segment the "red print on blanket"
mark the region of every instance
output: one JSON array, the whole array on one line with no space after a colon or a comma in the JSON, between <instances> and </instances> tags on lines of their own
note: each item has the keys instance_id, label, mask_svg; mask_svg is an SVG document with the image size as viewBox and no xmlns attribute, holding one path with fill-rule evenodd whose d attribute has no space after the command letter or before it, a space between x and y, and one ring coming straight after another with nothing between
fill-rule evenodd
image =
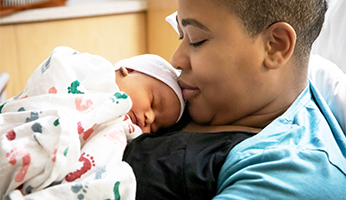
<instances>
[{"instance_id":1,"label":"red print on blanket","mask_svg":"<svg viewBox=\"0 0 346 200\"><path fill-rule=\"evenodd\" d=\"M57 89L55 87L51 87L48 91L49 94L57 94Z\"/></svg>"},{"instance_id":2,"label":"red print on blanket","mask_svg":"<svg viewBox=\"0 0 346 200\"><path fill-rule=\"evenodd\" d=\"M21 97L18 99L16 100L20 100L28 98L28 95L24 95L26 96Z\"/></svg>"},{"instance_id":3,"label":"red print on blanket","mask_svg":"<svg viewBox=\"0 0 346 200\"><path fill-rule=\"evenodd\" d=\"M78 134L82 134L83 132L83 140L86 141L94 131L94 126L97 124L95 124L90 128L87 130L85 132L81 122L79 122L77 123L78 129Z\"/></svg>"},{"instance_id":4,"label":"red print on blanket","mask_svg":"<svg viewBox=\"0 0 346 200\"><path fill-rule=\"evenodd\" d=\"M130 134L132 133L135 132L135 128L133 124L128 124L129 135Z\"/></svg>"},{"instance_id":5,"label":"red print on blanket","mask_svg":"<svg viewBox=\"0 0 346 200\"><path fill-rule=\"evenodd\" d=\"M129 116L127 115L126 114L123 120L125 123L125 121L129 121L130 123L128 125L128 129L130 135L131 133L135 132L135 128L133 124L131 123L133 122L129 120L131 120Z\"/></svg>"},{"instance_id":6,"label":"red print on blanket","mask_svg":"<svg viewBox=\"0 0 346 200\"><path fill-rule=\"evenodd\" d=\"M125 148L126 144L126 136L124 132L120 130L119 131L115 131L107 134L103 136L105 137L114 144L120 146L121 148Z\"/></svg>"},{"instance_id":7,"label":"red print on blanket","mask_svg":"<svg viewBox=\"0 0 346 200\"><path fill-rule=\"evenodd\" d=\"M84 163L83 164L81 168L77 170L66 175L65 179L67 182L71 182L74 181L79 178L88 171L94 166L95 166L95 162L92 155L91 157L89 154L85 154L85 152L80 156L79 161L80 162Z\"/></svg>"},{"instance_id":8,"label":"red print on blanket","mask_svg":"<svg viewBox=\"0 0 346 200\"><path fill-rule=\"evenodd\" d=\"M15 148L10 151L12 152L6 153L6 158L9 158L9 162L11 165L15 165L16 163L16 159L18 158L22 158L22 166L20 170L15 177L15 181L18 182L22 182L24 179L30 165L31 160L30 155L31 154L22 149L19 149Z\"/></svg>"},{"instance_id":9,"label":"red print on blanket","mask_svg":"<svg viewBox=\"0 0 346 200\"><path fill-rule=\"evenodd\" d=\"M57 149L54 149L53 154L52 162L56 162L56 159Z\"/></svg>"},{"instance_id":10,"label":"red print on blanket","mask_svg":"<svg viewBox=\"0 0 346 200\"><path fill-rule=\"evenodd\" d=\"M9 141L13 141L16 137L16 134L14 130L13 129L11 130L8 132L7 132L6 136Z\"/></svg>"},{"instance_id":11,"label":"red print on blanket","mask_svg":"<svg viewBox=\"0 0 346 200\"><path fill-rule=\"evenodd\" d=\"M83 104L82 103L82 99L83 97L81 96L79 96L75 98L75 102L76 108L78 111L85 111L89 109L93 104L93 103L90 99L85 102L87 103Z\"/></svg>"}]
</instances>

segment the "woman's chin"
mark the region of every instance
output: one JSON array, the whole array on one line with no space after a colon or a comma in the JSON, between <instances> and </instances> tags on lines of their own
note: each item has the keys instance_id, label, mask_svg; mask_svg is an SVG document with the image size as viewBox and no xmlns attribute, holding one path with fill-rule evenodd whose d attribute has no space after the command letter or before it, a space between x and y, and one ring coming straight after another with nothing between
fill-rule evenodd
<instances>
[{"instance_id":1,"label":"woman's chin","mask_svg":"<svg viewBox=\"0 0 346 200\"><path fill-rule=\"evenodd\" d=\"M210 121L211 123L213 117L212 117L211 113L204 109L203 109L199 106L194 106L188 105L188 110L191 117L193 121L199 124L210 124Z\"/></svg>"}]
</instances>

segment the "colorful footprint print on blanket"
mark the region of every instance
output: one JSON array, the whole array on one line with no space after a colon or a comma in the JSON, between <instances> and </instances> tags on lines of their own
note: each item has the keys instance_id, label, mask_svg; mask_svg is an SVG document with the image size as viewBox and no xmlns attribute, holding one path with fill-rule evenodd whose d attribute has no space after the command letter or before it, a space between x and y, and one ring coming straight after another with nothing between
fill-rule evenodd
<instances>
[{"instance_id":1,"label":"colorful footprint print on blanket","mask_svg":"<svg viewBox=\"0 0 346 200\"><path fill-rule=\"evenodd\" d=\"M115 183L113 189L114 196L115 200L120 200L121 198L120 197L119 188L120 182L119 181Z\"/></svg>"},{"instance_id":2,"label":"colorful footprint print on blanket","mask_svg":"<svg viewBox=\"0 0 346 200\"><path fill-rule=\"evenodd\" d=\"M37 112L30 112L30 117L26 118L26 122L25 120L26 123L37 120L38 118L39 120L39 113Z\"/></svg>"},{"instance_id":3,"label":"colorful footprint print on blanket","mask_svg":"<svg viewBox=\"0 0 346 200\"><path fill-rule=\"evenodd\" d=\"M54 87L49 88L48 93L51 94L57 94L58 93L57 89L53 86Z\"/></svg>"},{"instance_id":4,"label":"colorful footprint print on blanket","mask_svg":"<svg viewBox=\"0 0 346 200\"><path fill-rule=\"evenodd\" d=\"M87 130L85 132L81 122L78 122L77 124L78 130L78 134L82 134L83 132L83 140L86 141L94 131L94 127L97 125L95 124L90 128Z\"/></svg>"},{"instance_id":5,"label":"colorful footprint print on blanket","mask_svg":"<svg viewBox=\"0 0 346 200\"><path fill-rule=\"evenodd\" d=\"M7 131L6 138L7 136L8 141L12 141L15 140L16 136L16 134L14 130L13 129L11 130L8 132Z\"/></svg>"},{"instance_id":6,"label":"colorful footprint print on blanket","mask_svg":"<svg viewBox=\"0 0 346 200\"><path fill-rule=\"evenodd\" d=\"M51 55L43 65L42 64L41 70L41 74L42 74L47 70L50 68L51 57Z\"/></svg>"},{"instance_id":7,"label":"colorful footprint print on blanket","mask_svg":"<svg viewBox=\"0 0 346 200\"><path fill-rule=\"evenodd\" d=\"M77 193L75 194L79 194L77 196L78 200L83 200L85 196L84 196L87 192L88 187L88 183L83 184L81 183L77 183L71 187L72 192Z\"/></svg>"},{"instance_id":8,"label":"colorful footprint print on blanket","mask_svg":"<svg viewBox=\"0 0 346 200\"><path fill-rule=\"evenodd\" d=\"M75 94L84 94L84 92L81 92L81 91L77 89L80 85L80 82L77 80L76 80L72 82L70 86L69 88L68 86L68 93Z\"/></svg>"},{"instance_id":9,"label":"colorful footprint print on blanket","mask_svg":"<svg viewBox=\"0 0 346 200\"><path fill-rule=\"evenodd\" d=\"M79 178L93 167L95 166L95 162L92 155L91 157L90 155L83 152L79 159L79 162L82 162L83 164L81 168L82 169L79 169L66 175L65 179L67 182L71 182L74 181Z\"/></svg>"},{"instance_id":10,"label":"colorful footprint print on blanket","mask_svg":"<svg viewBox=\"0 0 346 200\"><path fill-rule=\"evenodd\" d=\"M81 96L79 96L75 98L75 102L76 110L81 111L79 112L85 111L92 107L93 103L89 98L84 105L82 102L83 97Z\"/></svg>"},{"instance_id":11,"label":"colorful footprint print on blanket","mask_svg":"<svg viewBox=\"0 0 346 200\"><path fill-rule=\"evenodd\" d=\"M111 97L112 102L117 104L120 102L116 100L120 99L127 99L128 97L129 96L125 93L117 92Z\"/></svg>"},{"instance_id":12,"label":"colorful footprint print on blanket","mask_svg":"<svg viewBox=\"0 0 346 200\"><path fill-rule=\"evenodd\" d=\"M119 191L120 182L118 180L114 185L113 189L114 199L115 200L120 200L121 198ZM104 199L107 200L114 200L112 199Z\"/></svg>"},{"instance_id":13,"label":"colorful footprint print on blanket","mask_svg":"<svg viewBox=\"0 0 346 200\"><path fill-rule=\"evenodd\" d=\"M127 144L126 141L126 136L124 132L120 130L118 130L113 132L112 132L105 135L103 136L105 137L114 144L120 146L121 148L125 148L126 144Z\"/></svg>"},{"instance_id":14,"label":"colorful footprint print on blanket","mask_svg":"<svg viewBox=\"0 0 346 200\"><path fill-rule=\"evenodd\" d=\"M15 165L16 164L16 160L17 158L21 158L22 160L22 166L20 170L16 176L15 177L15 181L18 182L22 182L24 179L30 165L31 160L30 153L22 149L13 148L10 152L6 153L6 158L8 158L11 165Z\"/></svg>"},{"instance_id":15,"label":"colorful footprint print on blanket","mask_svg":"<svg viewBox=\"0 0 346 200\"><path fill-rule=\"evenodd\" d=\"M6 103L7 102L3 103L4 104L0 105L0 115L2 112L2 110Z\"/></svg>"}]
</instances>

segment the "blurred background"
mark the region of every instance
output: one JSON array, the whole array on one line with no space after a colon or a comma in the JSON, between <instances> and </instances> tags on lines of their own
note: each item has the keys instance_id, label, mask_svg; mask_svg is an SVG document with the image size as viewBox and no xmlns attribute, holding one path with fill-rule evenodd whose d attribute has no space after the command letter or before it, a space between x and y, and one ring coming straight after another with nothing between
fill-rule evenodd
<instances>
[{"instance_id":1,"label":"blurred background","mask_svg":"<svg viewBox=\"0 0 346 200\"><path fill-rule=\"evenodd\" d=\"M67 0L64 5L53 7L37 8L33 8L17 12L6 16L0 17L0 74L0 78L7 85L6 92L7 99L20 93L24 90L27 80L33 72L50 54L55 47L60 46L68 46L82 53L86 52L102 56L114 64L116 62L122 59L141 54L148 53L158 54L170 62L171 56L179 44L178 35L165 20L165 17L176 11L177 5L177 0ZM0 96L3 92L0 79Z\"/></svg>"},{"instance_id":2,"label":"blurred background","mask_svg":"<svg viewBox=\"0 0 346 200\"><path fill-rule=\"evenodd\" d=\"M30 75L50 54L56 46L68 46L82 53L86 52L102 56L114 64L119 60L140 54L149 53L157 54L169 61L173 53L180 43L179 37L170 24L165 21L165 17L176 11L177 7L177 0L0 0L0 103L5 100L4 91L5 87L7 99L22 92ZM346 73L346 64L345 60L346 50L346 42L345 38L346 28L346 0L327 0L329 5L324 26L320 35L313 45L312 52L330 60L335 63ZM35 7L3 16L8 7L2 6L7 3L20 2L36 2L43 3L49 1L56 6L40 8Z\"/></svg>"}]
</instances>

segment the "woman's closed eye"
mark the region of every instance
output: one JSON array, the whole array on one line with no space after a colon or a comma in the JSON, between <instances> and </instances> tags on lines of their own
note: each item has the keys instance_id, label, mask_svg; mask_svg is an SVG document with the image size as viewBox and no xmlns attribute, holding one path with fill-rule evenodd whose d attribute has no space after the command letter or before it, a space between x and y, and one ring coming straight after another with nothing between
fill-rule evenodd
<instances>
[{"instance_id":1,"label":"woman's closed eye","mask_svg":"<svg viewBox=\"0 0 346 200\"><path fill-rule=\"evenodd\" d=\"M189 44L194 47L195 47L195 48L200 46L205 42L208 40L203 40L198 42L192 43Z\"/></svg>"},{"instance_id":2,"label":"woman's closed eye","mask_svg":"<svg viewBox=\"0 0 346 200\"><path fill-rule=\"evenodd\" d=\"M203 43L207 41L208 40L200 40L202 41L191 43L193 42L190 42L190 46L197 47L201 46ZM182 34L180 34L179 39L179 40L183 40L184 39L184 35Z\"/></svg>"}]
</instances>

